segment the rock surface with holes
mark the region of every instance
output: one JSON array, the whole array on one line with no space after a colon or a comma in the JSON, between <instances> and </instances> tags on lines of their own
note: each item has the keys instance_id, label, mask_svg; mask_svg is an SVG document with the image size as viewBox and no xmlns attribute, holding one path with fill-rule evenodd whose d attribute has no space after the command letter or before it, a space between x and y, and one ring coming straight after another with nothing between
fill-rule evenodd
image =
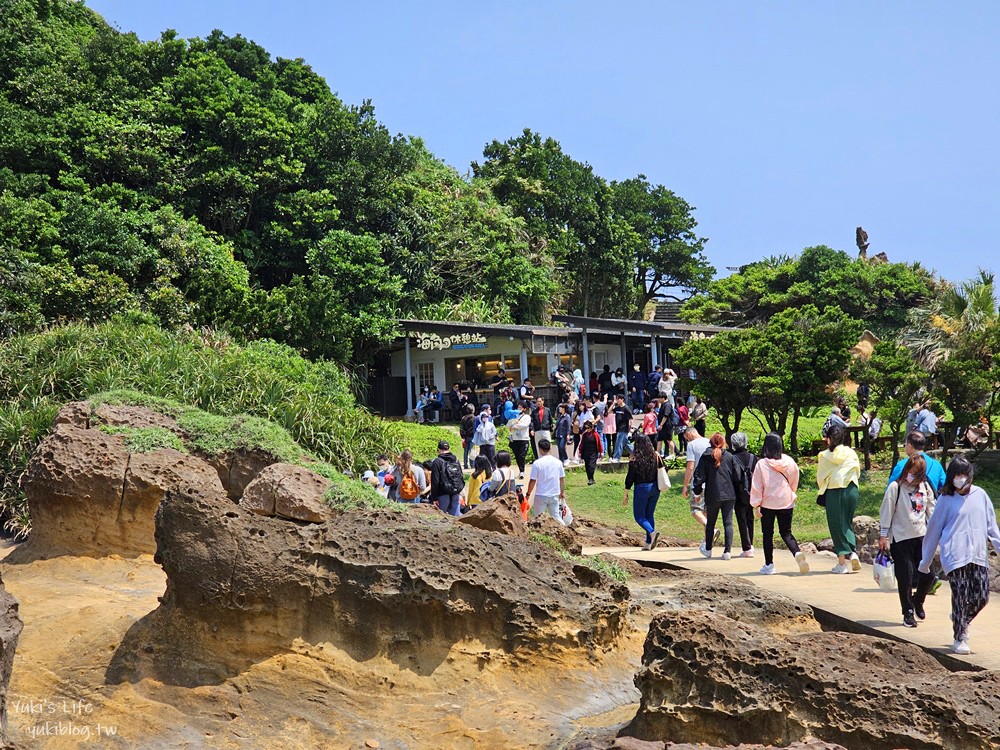
<instances>
[{"instance_id":1,"label":"rock surface with holes","mask_svg":"<svg viewBox=\"0 0 1000 750\"><path fill-rule=\"evenodd\" d=\"M273 516L313 523L320 523L332 519L335 513L329 504L324 501L324 495L331 485L329 480L305 468L285 463L277 463L266 467L248 484L240 500L240 506L260 515Z\"/></svg>"},{"instance_id":2,"label":"rock surface with holes","mask_svg":"<svg viewBox=\"0 0 1000 750\"><path fill-rule=\"evenodd\" d=\"M195 685L237 673L256 660L287 649L297 638L310 643L330 643L362 661L379 655L418 672L436 668L457 642L490 653L512 653L543 648L551 657L559 648L600 652L615 645L627 627L628 588L528 540L485 533L446 517L391 510L347 512L331 523L307 525L259 515L233 504L223 493L203 490L172 492L160 506L156 524L157 558L167 574L167 588L160 607L133 627L116 655L108 676L118 681L146 678Z\"/></svg>"},{"instance_id":3,"label":"rock surface with holes","mask_svg":"<svg viewBox=\"0 0 1000 750\"><path fill-rule=\"evenodd\" d=\"M995 747L995 740L1000 734L1000 676L996 673L951 673L918 646L868 636L831 632L784 637L757 625L702 611L660 613L652 622L644 647L643 666L635 680L642 694L640 708L626 733L641 739L715 743L722 746L736 737L748 742L783 746L799 741L815 739L871 750L954 748L977 750Z\"/></svg>"},{"instance_id":4,"label":"rock surface with holes","mask_svg":"<svg viewBox=\"0 0 1000 750\"><path fill-rule=\"evenodd\" d=\"M526 538L528 534L528 527L521 513L519 500L516 494L508 494L493 498L486 502L476 505L468 512L457 518L457 522L465 524L478 529L521 538Z\"/></svg>"}]
</instances>

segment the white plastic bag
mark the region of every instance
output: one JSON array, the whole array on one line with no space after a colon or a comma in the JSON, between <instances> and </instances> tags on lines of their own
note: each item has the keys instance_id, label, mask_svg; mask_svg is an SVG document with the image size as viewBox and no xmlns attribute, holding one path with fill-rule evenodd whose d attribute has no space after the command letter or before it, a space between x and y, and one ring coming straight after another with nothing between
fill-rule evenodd
<instances>
[{"instance_id":1,"label":"white plastic bag","mask_svg":"<svg viewBox=\"0 0 1000 750\"><path fill-rule=\"evenodd\" d=\"M562 516L562 520L565 526L569 526L573 523L574 517L572 512L567 503L563 503L561 509Z\"/></svg>"},{"instance_id":2,"label":"white plastic bag","mask_svg":"<svg viewBox=\"0 0 1000 750\"><path fill-rule=\"evenodd\" d=\"M886 591L893 591L896 587L896 582L894 568L894 563L886 552L880 551L874 559L873 572L874 579L878 584L881 590Z\"/></svg>"}]
</instances>

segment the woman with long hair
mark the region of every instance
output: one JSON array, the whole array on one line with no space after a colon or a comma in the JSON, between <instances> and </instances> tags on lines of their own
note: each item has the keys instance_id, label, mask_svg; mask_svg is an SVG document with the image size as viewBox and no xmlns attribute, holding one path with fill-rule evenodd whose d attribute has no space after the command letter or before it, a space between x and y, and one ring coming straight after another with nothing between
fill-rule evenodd
<instances>
[{"instance_id":1,"label":"woman with long hair","mask_svg":"<svg viewBox=\"0 0 1000 750\"><path fill-rule=\"evenodd\" d=\"M848 445L849 434L845 426L833 423L826 432L830 448L819 455L817 470L817 479L819 494L823 499L829 528L838 562L831 571L837 574L860 571L861 565L856 550L856 539L853 529L853 520L859 499L860 461L855 450Z\"/></svg>"},{"instance_id":2,"label":"woman with long hair","mask_svg":"<svg viewBox=\"0 0 1000 750\"><path fill-rule=\"evenodd\" d=\"M922 545L922 559L918 567L920 573L928 574L936 551L940 544L940 561L950 583L954 640L953 651L958 654L971 654L968 638L969 624L989 601L989 565L987 540L1000 554L1000 531L991 499L982 488L973 484L975 472L973 464L963 456L957 456L948 466L946 480L927 528Z\"/></svg>"},{"instance_id":3,"label":"woman with long hair","mask_svg":"<svg viewBox=\"0 0 1000 750\"><path fill-rule=\"evenodd\" d=\"M585 465L588 479L588 486L595 485L595 471L598 460L603 454L603 442L600 434L596 431L594 421L586 419L581 437L579 455Z\"/></svg>"},{"instance_id":4,"label":"woman with long hair","mask_svg":"<svg viewBox=\"0 0 1000 750\"><path fill-rule=\"evenodd\" d=\"M723 517L724 531L724 548L722 560L730 560L733 540L733 513L743 482L743 467L727 449L725 437L717 432L712 435L709 441L710 446L701 457L695 470L693 480L695 497L703 495L705 501L707 521L705 529L705 539L700 546L699 550L703 556L711 558L716 522L721 511Z\"/></svg>"},{"instance_id":5,"label":"woman with long hair","mask_svg":"<svg viewBox=\"0 0 1000 750\"><path fill-rule=\"evenodd\" d=\"M388 493L388 499L403 503L419 503L421 496L427 492L427 476L422 466L413 462L412 452L408 449L404 449L398 458L391 472L394 479Z\"/></svg>"},{"instance_id":6,"label":"woman with long hair","mask_svg":"<svg viewBox=\"0 0 1000 750\"><path fill-rule=\"evenodd\" d=\"M484 456L475 456L472 472L463 493L465 500L465 509L468 510L480 504L482 495L482 488L483 484L489 481L492 471L492 467L489 460Z\"/></svg>"},{"instance_id":7,"label":"woman with long hair","mask_svg":"<svg viewBox=\"0 0 1000 750\"><path fill-rule=\"evenodd\" d=\"M765 562L759 572L765 576L776 573L773 557L773 539L774 525L777 520L779 534L798 565L800 573L809 573L809 567L805 557L792 533L792 521L800 475L799 468L793 459L783 452L783 442L780 435L769 433L764 439L761 459L756 462L753 473L750 496L750 503L757 518L761 520L761 529Z\"/></svg>"},{"instance_id":8,"label":"woman with long hair","mask_svg":"<svg viewBox=\"0 0 1000 750\"><path fill-rule=\"evenodd\" d=\"M664 464L662 459L654 450L651 442L644 434L636 436L634 449L631 455L625 480L625 489L622 505L627 507L629 492L634 486L633 501L633 512L635 521L646 533L646 543L642 550L655 549L661 535L656 531L654 513L660 493L657 482L657 470Z\"/></svg>"},{"instance_id":9,"label":"woman with long hair","mask_svg":"<svg viewBox=\"0 0 1000 750\"><path fill-rule=\"evenodd\" d=\"M908 627L917 627L916 619L925 620L924 601L933 583L933 577L918 573L917 568L921 560L923 540L936 503L934 489L927 480L926 471L927 464L923 455L917 454L908 460L899 479L890 483L884 494L880 510L880 549L889 551L893 560L904 625ZM914 596L914 586L917 590Z\"/></svg>"}]
</instances>

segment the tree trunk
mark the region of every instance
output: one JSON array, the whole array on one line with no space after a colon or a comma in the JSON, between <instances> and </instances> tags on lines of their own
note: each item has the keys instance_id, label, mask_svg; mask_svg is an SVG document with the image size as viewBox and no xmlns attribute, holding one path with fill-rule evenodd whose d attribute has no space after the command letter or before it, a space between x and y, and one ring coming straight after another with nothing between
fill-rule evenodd
<instances>
[{"instance_id":1,"label":"tree trunk","mask_svg":"<svg viewBox=\"0 0 1000 750\"><path fill-rule=\"evenodd\" d=\"M793 418L790 439L790 449L793 454L798 455L799 452L797 439L798 437L798 424L800 413L800 406L795 406L793 410Z\"/></svg>"}]
</instances>

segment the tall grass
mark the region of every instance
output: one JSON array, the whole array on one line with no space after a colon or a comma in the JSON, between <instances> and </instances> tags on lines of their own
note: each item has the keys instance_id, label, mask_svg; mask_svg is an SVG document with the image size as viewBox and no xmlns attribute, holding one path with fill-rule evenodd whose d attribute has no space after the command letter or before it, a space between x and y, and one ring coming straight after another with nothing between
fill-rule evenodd
<instances>
[{"instance_id":1,"label":"tall grass","mask_svg":"<svg viewBox=\"0 0 1000 750\"><path fill-rule=\"evenodd\" d=\"M167 399L222 416L247 415L262 418L284 428L295 442L339 471L371 468L378 453L395 453L407 446L409 435L403 423L388 422L357 406L344 370L332 363L307 361L289 347L269 342L238 344L225 338L165 331L149 324L117 319L96 327L72 322L40 333L19 336L0 342L0 511L13 529L25 528L26 510L18 482L35 447L50 427L53 417L64 403L108 392L134 391L149 397ZM449 430L437 428L437 439L454 437ZM429 444L432 437L421 430L421 443Z\"/></svg>"}]
</instances>

